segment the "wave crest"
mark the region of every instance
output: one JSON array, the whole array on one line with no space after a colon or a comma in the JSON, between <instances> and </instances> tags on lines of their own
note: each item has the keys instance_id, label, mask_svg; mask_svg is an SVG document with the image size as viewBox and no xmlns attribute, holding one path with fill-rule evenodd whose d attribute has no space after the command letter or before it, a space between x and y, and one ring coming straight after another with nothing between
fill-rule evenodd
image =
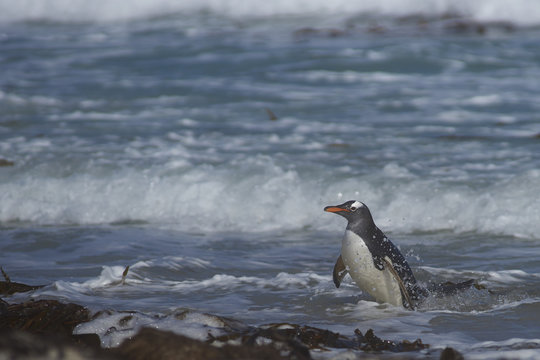
<instances>
[{"instance_id":1,"label":"wave crest","mask_svg":"<svg viewBox=\"0 0 540 360\"><path fill-rule=\"evenodd\" d=\"M530 171L482 188L445 183L441 180L420 178L392 167L384 167L379 173L356 177L330 174L324 168L303 170L287 169L275 163L270 157L260 156L224 165L206 165L182 170L177 173L154 174L149 170L126 169L105 173L101 170L63 177L24 172L0 183L0 222L5 223L17 221L41 224L105 224L123 222L141 222L157 224L169 224L184 231L232 231L255 232L309 228L327 230L343 225L341 219L323 212L324 206L352 199L361 200L369 206L378 225L386 231L403 232L450 230L456 232L475 232L516 236L526 238L537 238L540 231L540 203L533 194L540 193L540 171Z\"/></svg>"},{"instance_id":2,"label":"wave crest","mask_svg":"<svg viewBox=\"0 0 540 360\"><path fill-rule=\"evenodd\" d=\"M0 0L0 22L39 20L70 22L86 21L95 22L128 21L172 14L187 14L197 12L207 12L237 18L268 17L289 15L302 16L346 16L366 14L389 16L400 16L419 15L438 17L451 14L485 22L504 21L527 26L540 24L540 11L535 2L523 0L510 2L499 0L479 0L474 2L463 0L434 0L422 1L410 0L406 1L392 0L352 2L344 0L331 1L323 0L307 1L297 0L293 1L279 0L270 2L259 0L244 1L230 0L190 0L181 2L169 0L133 0L128 2L120 0L98 0L90 2L82 0L21 0L16 2L5 0Z\"/></svg>"}]
</instances>

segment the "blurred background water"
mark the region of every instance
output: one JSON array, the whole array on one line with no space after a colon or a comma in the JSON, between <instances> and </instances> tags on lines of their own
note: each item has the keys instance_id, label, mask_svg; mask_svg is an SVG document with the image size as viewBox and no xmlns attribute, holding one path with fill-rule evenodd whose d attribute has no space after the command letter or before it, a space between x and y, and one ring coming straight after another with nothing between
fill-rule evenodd
<instances>
[{"instance_id":1,"label":"blurred background water","mask_svg":"<svg viewBox=\"0 0 540 360\"><path fill-rule=\"evenodd\" d=\"M384 339L420 338L437 349L452 345L475 359L502 356L540 358L539 316L540 312L540 199L540 101L540 6L524 1L386 1L356 3L337 1L288 2L183 1L20 1L15 3L0 0L0 157L8 166L0 167L0 232L1 264L14 281L49 285L30 295L17 295L6 300L47 297L82 303L94 310L138 310L138 325L160 326L201 338L201 318L190 326L169 316L180 307L232 317L252 325L286 321L324 327L347 334L372 327ZM475 278L492 291L473 289L459 296L429 301L416 313L374 303L347 278L343 287L335 290L330 276L345 225L342 219L323 212L322 207L352 199L363 201L370 207L377 224L397 243L422 282ZM105 346L117 344L128 333L106 334L99 331L116 320L113 315L82 331L100 332ZM117 286L126 265L131 266L125 286Z\"/></svg>"}]
</instances>

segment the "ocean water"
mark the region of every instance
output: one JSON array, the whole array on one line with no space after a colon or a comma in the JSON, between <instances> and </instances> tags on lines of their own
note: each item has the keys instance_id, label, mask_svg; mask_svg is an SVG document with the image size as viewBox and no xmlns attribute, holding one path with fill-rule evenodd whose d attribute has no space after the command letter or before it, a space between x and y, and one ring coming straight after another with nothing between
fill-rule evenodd
<instances>
[{"instance_id":1,"label":"ocean water","mask_svg":"<svg viewBox=\"0 0 540 360\"><path fill-rule=\"evenodd\" d=\"M436 356L436 351L450 345L473 359L509 358L540 359L540 39L540 7L528 1L385 1L356 3L341 1L138 1L68 2L57 0L0 2L0 157L14 165L0 167L0 264L14 281L47 285L39 291L4 298L11 302L34 298L50 298L79 303L104 314L76 331L99 333L104 346L115 346L143 326L168 329L202 339L225 331L211 314L230 317L250 325L286 322L322 327L348 335L372 328L379 337L396 340L420 338L432 348L414 357ZM359 199L369 206L377 224L401 249L419 280L424 283L473 279L488 289L470 289L456 296L429 300L414 312L374 302L347 277L339 290L333 286L331 274L345 226L343 218L323 212L323 206ZM118 326L124 311L134 312L132 322ZM341 353L335 350L314 355L328 359ZM121 278L126 265L131 267L123 284Z\"/></svg>"}]
</instances>

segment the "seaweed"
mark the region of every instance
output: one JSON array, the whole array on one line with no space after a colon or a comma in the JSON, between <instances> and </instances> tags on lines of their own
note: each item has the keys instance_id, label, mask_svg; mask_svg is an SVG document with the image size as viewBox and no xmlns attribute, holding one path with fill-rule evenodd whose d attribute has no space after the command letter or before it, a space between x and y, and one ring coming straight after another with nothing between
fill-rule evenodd
<instances>
[{"instance_id":1,"label":"seaweed","mask_svg":"<svg viewBox=\"0 0 540 360\"><path fill-rule=\"evenodd\" d=\"M354 336L350 337L328 330L304 325L285 323L277 323L264 325L239 332L235 332L217 337L209 336L208 343L221 342L226 342L238 340L244 345L252 345L256 344L259 338L269 339L273 342L279 342L285 344L287 347L295 349L306 348L310 350L318 350L327 351L331 348L338 349L344 349L361 350L365 352L379 352L383 351L398 352L402 352L417 351L430 348L428 344L424 344L420 338L412 342L405 340L397 342L389 340L383 340L376 336L371 328L363 335L359 329L355 329Z\"/></svg>"},{"instance_id":2,"label":"seaweed","mask_svg":"<svg viewBox=\"0 0 540 360\"><path fill-rule=\"evenodd\" d=\"M11 295L15 293L27 292L39 289L45 286L41 285L33 286L24 284L10 281L12 280L9 277L2 267L0 267L0 270L5 280L6 281L0 281L0 295Z\"/></svg>"},{"instance_id":3,"label":"seaweed","mask_svg":"<svg viewBox=\"0 0 540 360\"><path fill-rule=\"evenodd\" d=\"M130 268L128 264L125 269L123 273L122 274L121 284L124 285L125 285L125 281Z\"/></svg>"}]
</instances>

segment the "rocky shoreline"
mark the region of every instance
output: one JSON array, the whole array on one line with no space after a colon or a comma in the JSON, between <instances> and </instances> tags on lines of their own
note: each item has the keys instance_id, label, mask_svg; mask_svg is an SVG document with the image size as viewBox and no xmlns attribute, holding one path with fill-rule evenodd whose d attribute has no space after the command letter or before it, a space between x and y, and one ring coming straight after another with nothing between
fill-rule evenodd
<instances>
[{"instance_id":1,"label":"rocky shoreline","mask_svg":"<svg viewBox=\"0 0 540 360\"><path fill-rule=\"evenodd\" d=\"M448 347L443 352L432 350L419 339L412 341L405 340L399 341L384 340L376 336L371 329L363 333L357 329L350 337L327 330L303 325L285 323L256 326L248 326L238 321L210 314L204 314L220 322L227 334L215 337L209 334L205 342L171 332L150 328L143 328L135 335L113 348L102 348L98 334L73 334L74 329L78 325L95 319L101 313L93 314L85 307L74 303L65 303L55 300L33 300L11 304L0 299L0 358L17 359L179 359L310 359L329 350L349 350L350 354L346 359L367 357L371 359L388 358L390 354L400 353L399 358L420 358L462 359L461 354ZM8 295L18 292L32 291L39 287L12 282L6 277L6 281L0 281L0 295ZM125 322L130 320L130 312L118 321ZM175 316L179 318L188 315L190 311L186 311Z\"/></svg>"}]
</instances>

